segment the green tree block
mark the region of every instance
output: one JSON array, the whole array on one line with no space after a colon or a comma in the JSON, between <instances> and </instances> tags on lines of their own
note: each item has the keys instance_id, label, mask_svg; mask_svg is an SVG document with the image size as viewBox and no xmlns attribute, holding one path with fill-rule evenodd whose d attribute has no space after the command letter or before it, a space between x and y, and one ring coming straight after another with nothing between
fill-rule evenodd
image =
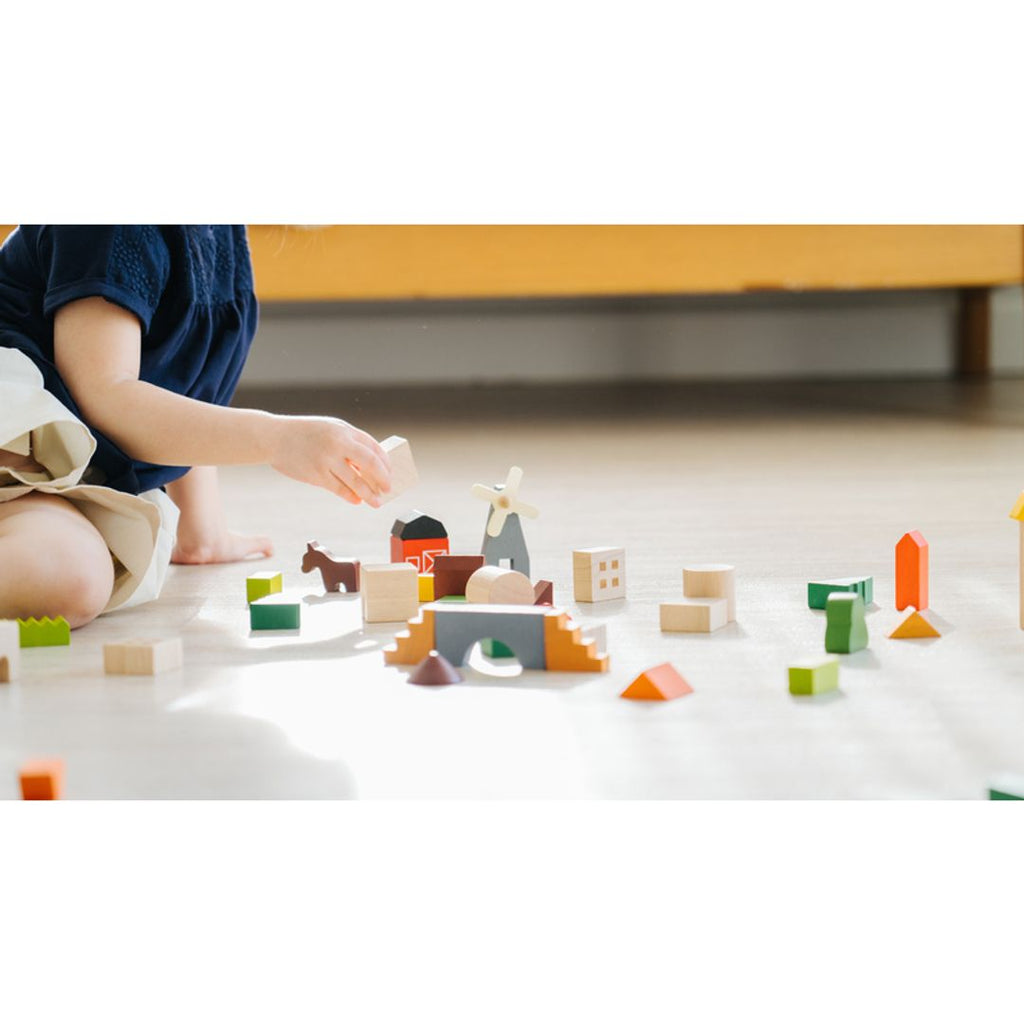
<instances>
[{"instance_id":1,"label":"green tree block","mask_svg":"<svg viewBox=\"0 0 1024 1024\"><path fill-rule=\"evenodd\" d=\"M70 625L64 617L59 616L53 619L48 617L38 618L18 619L20 647L63 646L70 644Z\"/></svg>"},{"instance_id":2,"label":"green tree block","mask_svg":"<svg viewBox=\"0 0 1024 1024\"><path fill-rule=\"evenodd\" d=\"M827 599L831 593L842 592L858 593L866 605L871 604L873 600L873 577L852 577L812 582L808 582L808 606L812 609L825 610Z\"/></svg>"},{"instance_id":3,"label":"green tree block","mask_svg":"<svg viewBox=\"0 0 1024 1024\"><path fill-rule=\"evenodd\" d=\"M834 654L847 654L868 647L868 633L865 615L865 604L860 594L843 592L829 594L826 605L826 620L825 651Z\"/></svg>"},{"instance_id":4,"label":"green tree block","mask_svg":"<svg viewBox=\"0 0 1024 1024\"><path fill-rule=\"evenodd\" d=\"M989 800L1024 800L1024 776L1007 774L1003 774L991 779L988 791Z\"/></svg>"},{"instance_id":5,"label":"green tree block","mask_svg":"<svg viewBox=\"0 0 1024 1024\"><path fill-rule=\"evenodd\" d=\"M249 576L246 580L246 591L248 604L273 594L282 592L283 584L281 572L264 572Z\"/></svg>"},{"instance_id":6,"label":"green tree block","mask_svg":"<svg viewBox=\"0 0 1024 1024\"><path fill-rule=\"evenodd\" d=\"M839 660L836 656L823 659L801 662L789 667L789 692L795 695L812 695L837 690L839 682Z\"/></svg>"},{"instance_id":7,"label":"green tree block","mask_svg":"<svg viewBox=\"0 0 1024 1024\"><path fill-rule=\"evenodd\" d=\"M480 641L482 653L489 658L511 658L515 657L514 651L506 645L499 641L491 639L485 639Z\"/></svg>"},{"instance_id":8,"label":"green tree block","mask_svg":"<svg viewBox=\"0 0 1024 1024\"><path fill-rule=\"evenodd\" d=\"M254 602L249 606L250 616L250 625L252 630L283 630L300 628L300 603L269 597Z\"/></svg>"}]
</instances>

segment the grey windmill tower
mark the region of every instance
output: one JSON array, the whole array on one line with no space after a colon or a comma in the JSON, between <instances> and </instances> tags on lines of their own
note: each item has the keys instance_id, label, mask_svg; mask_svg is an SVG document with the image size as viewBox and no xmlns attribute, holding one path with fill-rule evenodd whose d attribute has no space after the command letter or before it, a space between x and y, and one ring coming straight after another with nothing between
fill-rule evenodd
<instances>
[{"instance_id":1,"label":"grey windmill tower","mask_svg":"<svg viewBox=\"0 0 1024 1024\"><path fill-rule=\"evenodd\" d=\"M500 566L506 559L512 569L529 577L530 561L520 521L520 515L535 518L540 514L536 508L521 501L517 495L523 474L522 468L512 466L509 471L505 482L492 488L476 483L472 488L473 495L489 502L491 506L486 525L482 551L486 564Z\"/></svg>"}]
</instances>

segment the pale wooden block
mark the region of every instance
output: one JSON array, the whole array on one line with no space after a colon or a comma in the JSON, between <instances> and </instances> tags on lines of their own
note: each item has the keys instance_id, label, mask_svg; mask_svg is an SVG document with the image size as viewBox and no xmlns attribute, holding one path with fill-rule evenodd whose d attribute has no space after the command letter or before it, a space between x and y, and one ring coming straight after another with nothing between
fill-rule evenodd
<instances>
[{"instance_id":1,"label":"pale wooden block","mask_svg":"<svg viewBox=\"0 0 1024 1024\"><path fill-rule=\"evenodd\" d=\"M496 566L484 566L474 572L467 581L465 595L468 603L534 605L534 590L529 578L517 571Z\"/></svg>"},{"instance_id":2,"label":"pale wooden block","mask_svg":"<svg viewBox=\"0 0 1024 1024\"><path fill-rule=\"evenodd\" d=\"M14 620L1 620L0 625L0 683L14 681L18 676L20 669L20 628L18 622Z\"/></svg>"},{"instance_id":3,"label":"pale wooden block","mask_svg":"<svg viewBox=\"0 0 1024 1024\"><path fill-rule=\"evenodd\" d=\"M391 490L381 497L382 504L386 504L413 487L419 482L418 472L414 462L409 443L405 438L394 435L381 442L381 447L388 453L392 473Z\"/></svg>"},{"instance_id":4,"label":"pale wooden block","mask_svg":"<svg viewBox=\"0 0 1024 1024\"><path fill-rule=\"evenodd\" d=\"M684 598L676 601L661 603L660 608L660 626L662 631L671 632L710 632L725 626L728 621L728 604L726 598Z\"/></svg>"},{"instance_id":5,"label":"pale wooden block","mask_svg":"<svg viewBox=\"0 0 1024 1024\"><path fill-rule=\"evenodd\" d=\"M183 650L181 638L167 638L165 639L135 639L104 645L103 649L105 674L113 675L155 675L180 668L183 663Z\"/></svg>"},{"instance_id":6,"label":"pale wooden block","mask_svg":"<svg viewBox=\"0 0 1024 1024\"><path fill-rule=\"evenodd\" d=\"M573 571L574 597L577 602L591 603L622 598L626 596L625 551L620 547L597 547L573 550Z\"/></svg>"},{"instance_id":7,"label":"pale wooden block","mask_svg":"<svg viewBox=\"0 0 1024 1024\"><path fill-rule=\"evenodd\" d=\"M725 598L728 603L728 622L736 622L735 591L735 566L723 564L701 564L683 567L683 595L688 598Z\"/></svg>"},{"instance_id":8,"label":"pale wooden block","mask_svg":"<svg viewBox=\"0 0 1024 1024\"><path fill-rule=\"evenodd\" d=\"M419 610L419 576L415 566L410 563L384 563L376 565L364 565L361 569L360 589L364 622L384 622L405 621L414 617Z\"/></svg>"}]
</instances>

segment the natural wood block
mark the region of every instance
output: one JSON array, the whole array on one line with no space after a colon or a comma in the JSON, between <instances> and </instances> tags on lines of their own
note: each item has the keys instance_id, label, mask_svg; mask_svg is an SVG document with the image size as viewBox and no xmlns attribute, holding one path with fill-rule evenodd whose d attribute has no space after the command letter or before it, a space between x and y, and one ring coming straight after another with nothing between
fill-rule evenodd
<instances>
[{"instance_id":1,"label":"natural wood block","mask_svg":"<svg viewBox=\"0 0 1024 1024\"><path fill-rule=\"evenodd\" d=\"M166 638L164 639L135 639L104 645L103 649L105 674L113 675L155 675L180 668L183 662L183 650L181 638Z\"/></svg>"},{"instance_id":2,"label":"natural wood block","mask_svg":"<svg viewBox=\"0 0 1024 1024\"><path fill-rule=\"evenodd\" d=\"M18 622L14 620L1 620L0 625L0 683L11 682L18 677L20 666L20 627Z\"/></svg>"},{"instance_id":3,"label":"natural wood block","mask_svg":"<svg viewBox=\"0 0 1024 1024\"><path fill-rule=\"evenodd\" d=\"M735 567L724 564L702 564L683 567L683 593L686 598L725 598L727 602L727 621L732 622L736 621L735 586Z\"/></svg>"},{"instance_id":4,"label":"natural wood block","mask_svg":"<svg viewBox=\"0 0 1024 1024\"><path fill-rule=\"evenodd\" d=\"M418 472L414 462L409 442L403 437L394 435L381 442L381 447L387 452L391 467L391 489L381 496L381 504L387 504L419 483Z\"/></svg>"},{"instance_id":5,"label":"natural wood block","mask_svg":"<svg viewBox=\"0 0 1024 1024\"><path fill-rule=\"evenodd\" d=\"M584 549L576 549L572 552L573 566L574 598L578 602L590 603L621 598L626 596L625 551L620 547L595 547Z\"/></svg>"},{"instance_id":6,"label":"natural wood block","mask_svg":"<svg viewBox=\"0 0 1024 1024\"><path fill-rule=\"evenodd\" d=\"M365 622L385 622L406 621L416 616L419 608L419 583L416 568L411 563L383 563L375 565L363 565L361 573L361 590L363 617Z\"/></svg>"},{"instance_id":7,"label":"natural wood block","mask_svg":"<svg viewBox=\"0 0 1024 1024\"><path fill-rule=\"evenodd\" d=\"M64 762L59 759L40 759L26 762L20 770L19 779L23 800L56 800L60 798L63 789L64 771Z\"/></svg>"},{"instance_id":8,"label":"natural wood block","mask_svg":"<svg viewBox=\"0 0 1024 1024\"><path fill-rule=\"evenodd\" d=\"M467 603L508 604L535 604L534 588L529 579L521 573L514 570L489 565L482 567L474 572L467 582L465 592Z\"/></svg>"},{"instance_id":9,"label":"natural wood block","mask_svg":"<svg viewBox=\"0 0 1024 1024\"><path fill-rule=\"evenodd\" d=\"M728 602L726 598L684 598L660 604L660 629L666 632L703 632L708 633L723 627L728 624Z\"/></svg>"}]
</instances>

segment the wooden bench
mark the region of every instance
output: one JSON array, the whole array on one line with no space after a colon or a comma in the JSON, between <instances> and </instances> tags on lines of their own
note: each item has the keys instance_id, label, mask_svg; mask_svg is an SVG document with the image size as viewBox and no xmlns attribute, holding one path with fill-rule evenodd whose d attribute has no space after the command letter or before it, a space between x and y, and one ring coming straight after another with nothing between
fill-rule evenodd
<instances>
[{"instance_id":1,"label":"wooden bench","mask_svg":"<svg viewBox=\"0 0 1024 1024\"><path fill-rule=\"evenodd\" d=\"M956 370L962 375L987 373L989 365L989 288L1024 283L1024 229L1018 225L971 226L777 225L616 226L600 225L364 225L317 227L252 225L249 229L257 293L262 302L364 301L711 294L809 290L956 289L960 299ZM0 226L0 238L11 229Z\"/></svg>"}]
</instances>

